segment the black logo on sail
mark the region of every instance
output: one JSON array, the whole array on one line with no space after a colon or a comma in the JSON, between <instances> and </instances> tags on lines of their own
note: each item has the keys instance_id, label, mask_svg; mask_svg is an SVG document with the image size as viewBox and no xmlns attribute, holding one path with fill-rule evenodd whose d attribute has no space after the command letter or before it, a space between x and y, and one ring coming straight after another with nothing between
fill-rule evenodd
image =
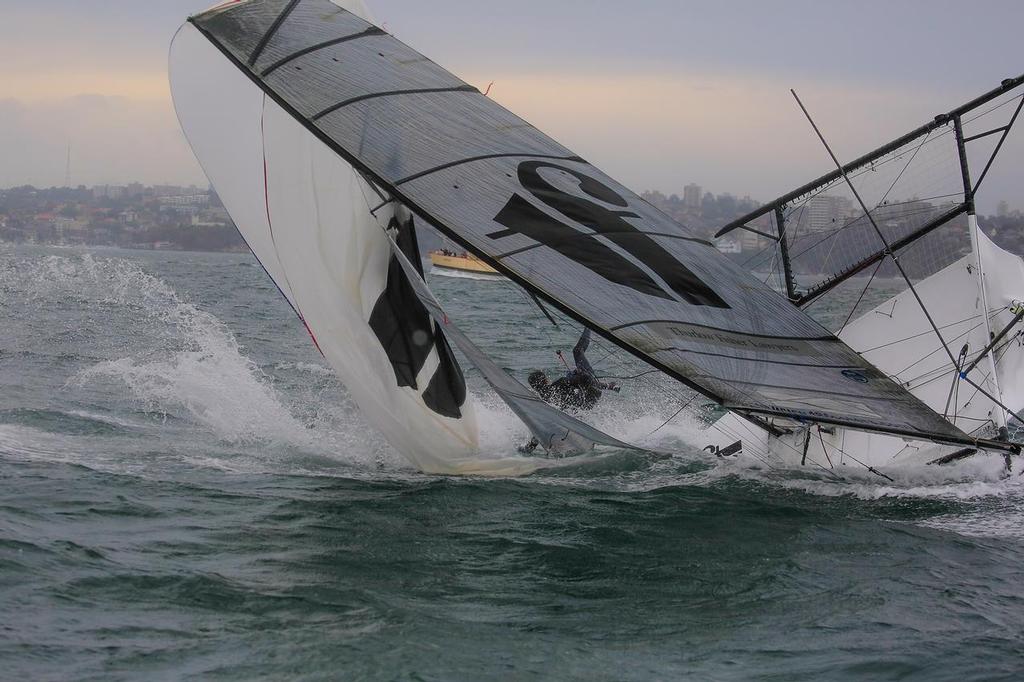
<instances>
[{"instance_id":1,"label":"black logo on sail","mask_svg":"<svg viewBox=\"0 0 1024 682\"><path fill-rule=\"evenodd\" d=\"M517 192L493 220L508 229L487 235L494 240L521 233L612 282L651 296L674 301L673 294L693 305L728 308L728 304L696 275L655 241L625 219L641 217L628 210L629 203L616 192L601 182L578 171L545 161L525 161L518 167L518 178L523 187L540 201L577 224L589 229L592 233L584 232L547 214ZM619 209L612 209L584 197L569 194L552 185L539 174L544 167L572 175L580 182L579 187L587 196ZM596 233L635 258L635 263L593 237ZM636 263L641 262L669 286L669 291Z\"/></svg>"}]
</instances>

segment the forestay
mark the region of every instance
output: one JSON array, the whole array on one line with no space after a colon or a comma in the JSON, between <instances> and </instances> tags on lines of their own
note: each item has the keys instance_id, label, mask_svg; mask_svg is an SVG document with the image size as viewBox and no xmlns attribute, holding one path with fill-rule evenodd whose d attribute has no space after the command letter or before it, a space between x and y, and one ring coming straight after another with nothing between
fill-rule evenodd
<instances>
[{"instance_id":1,"label":"forestay","mask_svg":"<svg viewBox=\"0 0 1024 682\"><path fill-rule=\"evenodd\" d=\"M406 206L521 285L672 376L734 409L958 442L971 440L865 361L794 306L601 171L404 44L328 0L252 0L230 4L194 17L191 21L231 61L313 134Z\"/></svg>"}]
</instances>

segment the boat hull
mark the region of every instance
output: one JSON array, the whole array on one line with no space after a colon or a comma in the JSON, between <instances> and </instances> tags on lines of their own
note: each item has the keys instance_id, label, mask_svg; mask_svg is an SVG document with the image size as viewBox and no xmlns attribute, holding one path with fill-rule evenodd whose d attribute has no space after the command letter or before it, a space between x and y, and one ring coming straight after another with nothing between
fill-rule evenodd
<instances>
[{"instance_id":1,"label":"boat hull","mask_svg":"<svg viewBox=\"0 0 1024 682\"><path fill-rule=\"evenodd\" d=\"M906 291L876 307L845 327L840 338L958 428L975 437L991 439L998 438L997 413L1001 408L958 377L913 292ZM744 454L785 467L810 467L834 470L850 466L892 472L901 468L971 461L973 467L981 454L1002 467L1004 451L940 444L879 433L784 420L773 420L786 434L776 437L757 429L736 414L727 414L708 430L708 445L723 448L742 439ZM994 332L1010 325L1024 298L1024 260L1000 248L979 230L976 251L916 285L916 291L955 354L966 346L968 362L987 346L989 338L984 319L987 313ZM1024 338L1019 333L1024 323L1018 323L998 349L995 367L997 381L992 381L988 363L972 373L988 393L1001 395L1002 402L1019 414L1024 404ZM978 255L985 264L986 297L982 297L977 273ZM1020 420L1010 420L1011 433L1018 431ZM987 299L989 306L987 312L982 302Z\"/></svg>"},{"instance_id":2,"label":"boat hull","mask_svg":"<svg viewBox=\"0 0 1024 682\"><path fill-rule=\"evenodd\" d=\"M431 253L430 258L432 265L438 269L449 270L458 272L489 275L499 275L497 271L486 263L476 259L462 256L448 256L443 254Z\"/></svg>"}]
</instances>

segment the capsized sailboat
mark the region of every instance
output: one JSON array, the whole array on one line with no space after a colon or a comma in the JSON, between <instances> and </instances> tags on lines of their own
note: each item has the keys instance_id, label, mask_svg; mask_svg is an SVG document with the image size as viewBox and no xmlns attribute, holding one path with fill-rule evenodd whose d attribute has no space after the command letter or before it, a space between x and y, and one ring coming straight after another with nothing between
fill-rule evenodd
<instances>
[{"instance_id":1,"label":"capsized sailboat","mask_svg":"<svg viewBox=\"0 0 1024 682\"><path fill-rule=\"evenodd\" d=\"M171 87L184 131L241 232L368 418L412 463L427 471L468 471L479 442L471 395L448 343L453 341L549 452L584 452L597 445L630 446L552 407L490 361L456 326L429 293L417 264L414 221L421 220L553 308L729 410L769 438L792 431L774 422L821 425L987 451L1018 452L1020 447L996 438L965 432L788 300L586 161L369 21L364 6L340 0L241 0L196 15L178 32L171 50Z\"/></svg>"}]
</instances>

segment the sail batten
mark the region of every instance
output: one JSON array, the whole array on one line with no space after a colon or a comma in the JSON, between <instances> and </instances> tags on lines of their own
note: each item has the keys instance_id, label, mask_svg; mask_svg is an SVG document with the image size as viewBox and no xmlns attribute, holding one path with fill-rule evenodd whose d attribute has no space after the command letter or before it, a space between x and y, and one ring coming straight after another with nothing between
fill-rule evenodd
<instances>
[{"instance_id":1,"label":"sail batten","mask_svg":"<svg viewBox=\"0 0 1024 682\"><path fill-rule=\"evenodd\" d=\"M772 290L601 171L477 91L457 97L427 90L470 86L385 33L336 44L344 59L331 55L332 49L312 50L263 78L261 70L295 51L374 27L326 0L302 0L276 30L253 66L246 64L254 35L261 35L279 15L281 2L251 0L191 18L194 26L279 105L322 142L439 231L539 298L704 395L742 411L962 443L974 442ZM363 98L315 121L314 116L336 102ZM398 90L420 90L400 97L377 96Z\"/></svg>"},{"instance_id":2,"label":"sail batten","mask_svg":"<svg viewBox=\"0 0 1024 682\"><path fill-rule=\"evenodd\" d=\"M441 165L423 170L413 175L395 181L395 187L400 186L429 175L458 166L491 159L514 158L526 158L571 161L586 163L582 158L574 155L568 156L539 154L530 152L521 151L517 152L504 152L475 156L448 162Z\"/></svg>"},{"instance_id":3,"label":"sail batten","mask_svg":"<svg viewBox=\"0 0 1024 682\"><path fill-rule=\"evenodd\" d=\"M352 34L326 40L307 47L281 58L262 71L261 76L265 78L278 69L295 60L308 54L353 40L374 36L387 35L383 29L372 26L365 30Z\"/></svg>"},{"instance_id":4,"label":"sail batten","mask_svg":"<svg viewBox=\"0 0 1024 682\"><path fill-rule=\"evenodd\" d=\"M299 4L302 0L289 0L288 4L281 12L256 46L248 62L250 66L255 65L260 56L277 31L291 13Z\"/></svg>"},{"instance_id":5,"label":"sail batten","mask_svg":"<svg viewBox=\"0 0 1024 682\"><path fill-rule=\"evenodd\" d=\"M312 120L317 121L347 106L368 100L383 97L390 97L406 95L425 94L469 92L479 94L479 89L469 85L434 88L417 88L369 93L353 97L328 107L322 111L312 116Z\"/></svg>"}]
</instances>

